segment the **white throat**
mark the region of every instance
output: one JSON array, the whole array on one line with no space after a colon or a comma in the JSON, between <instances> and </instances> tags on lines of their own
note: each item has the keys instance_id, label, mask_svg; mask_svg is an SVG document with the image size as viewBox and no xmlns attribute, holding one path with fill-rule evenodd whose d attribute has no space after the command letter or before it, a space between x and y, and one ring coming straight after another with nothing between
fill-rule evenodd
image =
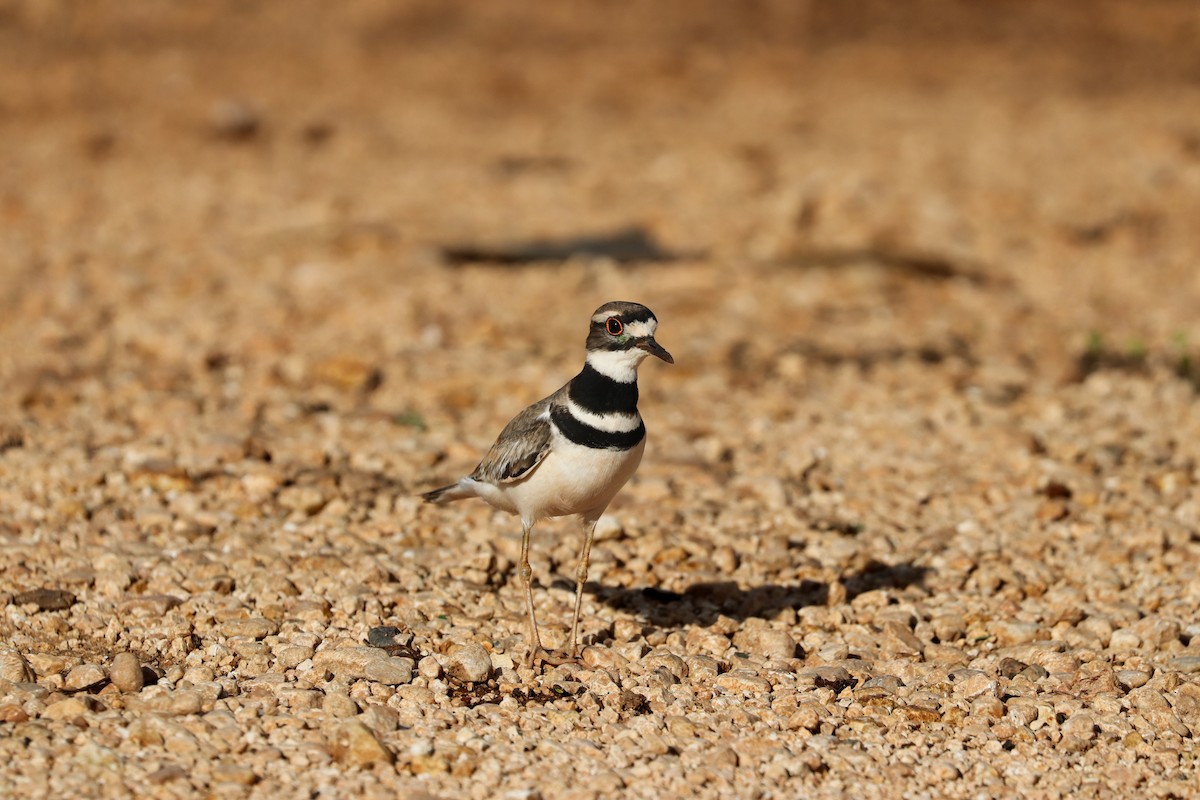
<instances>
[{"instance_id":1,"label":"white throat","mask_svg":"<svg viewBox=\"0 0 1200 800\"><path fill-rule=\"evenodd\" d=\"M637 369L640 364L649 354L644 350L635 347L628 350L597 350L589 351L585 361L595 370L601 374L619 383L634 383L637 378Z\"/></svg>"}]
</instances>

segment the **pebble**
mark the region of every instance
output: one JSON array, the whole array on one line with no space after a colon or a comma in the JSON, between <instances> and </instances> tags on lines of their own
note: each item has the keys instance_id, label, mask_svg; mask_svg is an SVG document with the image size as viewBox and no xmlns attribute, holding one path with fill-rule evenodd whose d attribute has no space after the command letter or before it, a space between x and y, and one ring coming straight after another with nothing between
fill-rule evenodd
<instances>
[{"instance_id":1,"label":"pebble","mask_svg":"<svg viewBox=\"0 0 1200 800\"><path fill-rule=\"evenodd\" d=\"M993 694L982 694L973 699L971 705L971 716L979 718L1000 719L1005 715L1005 707L1002 701Z\"/></svg>"},{"instance_id":2,"label":"pebble","mask_svg":"<svg viewBox=\"0 0 1200 800\"><path fill-rule=\"evenodd\" d=\"M1129 626L1128 630L1139 638L1140 642L1149 648L1159 649L1172 642L1179 641L1182 631L1181 625L1177 620L1168 619L1155 615L1141 619Z\"/></svg>"},{"instance_id":3,"label":"pebble","mask_svg":"<svg viewBox=\"0 0 1200 800\"><path fill-rule=\"evenodd\" d=\"M23 723L30 719L30 715L22 706L15 703L4 703L0 705L0 722L11 724Z\"/></svg>"},{"instance_id":4,"label":"pebble","mask_svg":"<svg viewBox=\"0 0 1200 800\"><path fill-rule=\"evenodd\" d=\"M959 780L962 776L961 770L951 762L945 759L934 759L927 766L928 774L935 785L938 785Z\"/></svg>"},{"instance_id":5,"label":"pebble","mask_svg":"<svg viewBox=\"0 0 1200 800\"><path fill-rule=\"evenodd\" d=\"M218 764L213 768L212 778L215 783L224 783L245 786L255 785L260 779L257 773L250 766L238 764Z\"/></svg>"},{"instance_id":6,"label":"pebble","mask_svg":"<svg viewBox=\"0 0 1200 800\"><path fill-rule=\"evenodd\" d=\"M188 772L181 767L173 764L168 764L150 773L147 777L147 781L153 785L162 785L177 780L186 779Z\"/></svg>"},{"instance_id":7,"label":"pebble","mask_svg":"<svg viewBox=\"0 0 1200 800\"><path fill-rule=\"evenodd\" d=\"M1070 508L1068 504L1062 500L1052 499L1041 503L1035 512L1035 516L1037 520L1044 523L1062 520L1068 516L1070 512Z\"/></svg>"},{"instance_id":8,"label":"pebble","mask_svg":"<svg viewBox=\"0 0 1200 800\"><path fill-rule=\"evenodd\" d=\"M604 669L613 672L618 672L626 667L629 662L625 657L609 648L594 645L590 645L582 649L581 656L582 662L587 666L594 669Z\"/></svg>"},{"instance_id":9,"label":"pebble","mask_svg":"<svg viewBox=\"0 0 1200 800\"><path fill-rule=\"evenodd\" d=\"M619 518L608 514L603 514L597 522L593 535L594 542L602 542L613 541L621 538L624 533L623 524Z\"/></svg>"},{"instance_id":10,"label":"pebble","mask_svg":"<svg viewBox=\"0 0 1200 800\"><path fill-rule=\"evenodd\" d=\"M1076 625L1077 629L1094 636L1100 646L1105 647L1110 646L1111 636L1115 628L1111 620L1101 615L1093 615L1085 618Z\"/></svg>"},{"instance_id":11,"label":"pebble","mask_svg":"<svg viewBox=\"0 0 1200 800\"><path fill-rule=\"evenodd\" d=\"M430 689L423 686L415 685L398 686L397 695L412 706L415 707L432 706L436 701L436 697Z\"/></svg>"},{"instance_id":12,"label":"pebble","mask_svg":"<svg viewBox=\"0 0 1200 800\"><path fill-rule=\"evenodd\" d=\"M716 680L720 671L720 664L716 659L703 655L690 655L684 658L688 676L693 683L711 683Z\"/></svg>"},{"instance_id":13,"label":"pebble","mask_svg":"<svg viewBox=\"0 0 1200 800\"><path fill-rule=\"evenodd\" d=\"M693 654L699 654L718 657L723 656L730 646L730 641L728 637L708 628L695 627L687 633L686 639L687 651Z\"/></svg>"},{"instance_id":14,"label":"pebble","mask_svg":"<svg viewBox=\"0 0 1200 800\"><path fill-rule=\"evenodd\" d=\"M34 605L38 611L56 611L68 609L77 602L77 597L71 592L65 590L41 588L24 592L15 595L12 602L16 605Z\"/></svg>"},{"instance_id":15,"label":"pebble","mask_svg":"<svg viewBox=\"0 0 1200 800\"><path fill-rule=\"evenodd\" d=\"M958 666L970 663L970 656L959 647L953 645L937 644L925 644L922 651L922 656L927 663L948 666Z\"/></svg>"},{"instance_id":16,"label":"pebble","mask_svg":"<svg viewBox=\"0 0 1200 800\"><path fill-rule=\"evenodd\" d=\"M930 625L934 634L942 644L949 644L963 637L966 630L966 624L962 615L953 613L935 615L930 621Z\"/></svg>"},{"instance_id":17,"label":"pebble","mask_svg":"<svg viewBox=\"0 0 1200 800\"><path fill-rule=\"evenodd\" d=\"M67 690L78 691L94 687L108 679L106 671L101 666L90 664L82 664L70 670L65 679L64 686Z\"/></svg>"},{"instance_id":18,"label":"pebble","mask_svg":"<svg viewBox=\"0 0 1200 800\"><path fill-rule=\"evenodd\" d=\"M1010 657L1006 657L1001 659L997 667L997 671L1001 676L1011 679L1026 669L1029 665L1022 661Z\"/></svg>"},{"instance_id":19,"label":"pebble","mask_svg":"<svg viewBox=\"0 0 1200 800\"><path fill-rule=\"evenodd\" d=\"M322 703L322 711L336 718L348 718L356 716L360 711L355 701L342 691L328 690Z\"/></svg>"},{"instance_id":20,"label":"pebble","mask_svg":"<svg viewBox=\"0 0 1200 800\"><path fill-rule=\"evenodd\" d=\"M842 661L849 657L850 653L849 647L841 642L822 646L817 652L817 657L821 660L827 663Z\"/></svg>"},{"instance_id":21,"label":"pebble","mask_svg":"<svg viewBox=\"0 0 1200 800\"><path fill-rule=\"evenodd\" d=\"M85 716L89 711L89 707L82 699L73 697L57 701L46 706L41 715L44 719L61 720L72 719Z\"/></svg>"},{"instance_id":22,"label":"pebble","mask_svg":"<svg viewBox=\"0 0 1200 800\"><path fill-rule=\"evenodd\" d=\"M1128 697L1140 717L1150 723L1152 729L1161 734L1169 731L1183 737L1190 735L1187 728L1174 712L1173 708L1163 693L1147 686L1130 690Z\"/></svg>"},{"instance_id":23,"label":"pebble","mask_svg":"<svg viewBox=\"0 0 1200 800\"><path fill-rule=\"evenodd\" d=\"M309 516L315 515L324 507L328 500L325 494L318 488L311 486L292 486L282 489L277 496L277 502L284 508Z\"/></svg>"},{"instance_id":24,"label":"pebble","mask_svg":"<svg viewBox=\"0 0 1200 800\"><path fill-rule=\"evenodd\" d=\"M196 666L194 667L189 667L184 673L181 680L194 686L200 684L208 683L213 681L215 676L211 668L204 666Z\"/></svg>"},{"instance_id":25,"label":"pebble","mask_svg":"<svg viewBox=\"0 0 1200 800\"><path fill-rule=\"evenodd\" d=\"M643 657L642 664L646 670L651 671L661 668L666 669L678 682L688 677L688 666L681 657L667 650L655 650Z\"/></svg>"},{"instance_id":26,"label":"pebble","mask_svg":"<svg viewBox=\"0 0 1200 800\"><path fill-rule=\"evenodd\" d=\"M394 708L376 703L370 703L363 709L360 719L366 726L379 735L384 735L399 729L399 714Z\"/></svg>"},{"instance_id":27,"label":"pebble","mask_svg":"<svg viewBox=\"0 0 1200 800\"><path fill-rule=\"evenodd\" d=\"M969 699L974 698L986 693L990 693L994 696L997 690L998 685L996 680L979 670L960 670L950 675L954 683L955 693Z\"/></svg>"},{"instance_id":28,"label":"pebble","mask_svg":"<svg viewBox=\"0 0 1200 800\"><path fill-rule=\"evenodd\" d=\"M764 627L750 627L739 631L733 636L733 643L738 649L764 658L785 661L794 658L796 654L796 642L788 632Z\"/></svg>"},{"instance_id":29,"label":"pebble","mask_svg":"<svg viewBox=\"0 0 1200 800\"><path fill-rule=\"evenodd\" d=\"M477 683L485 681L490 675L492 670L492 664L488 650L476 642L463 645L457 645L451 648L446 657L445 669L448 675L466 683Z\"/></svg>"},{"instance_id":30,"label":"pebble","mask_svg":"<svg viewBox=\"0 0 1200 800\"><path fill-rule=\"evenodd\" d=\"M378 763L391 764L395 756L379 739L374 732L359 720L349 720L341 725L338 731L337 740L334 746L334 754L338 761L348 766L368 767Z\"/></svg>"},{"instance_id":31,"label":"pebble","mask_svg":"<svg viewBox=\"0 0 1200 800\"><path fill-rule=\"evenodd\" d=\"M498 652L492 652L490 655L494 668L499 671L515 670L517 663L513 658L511 654Z\"/></svg>"},{"instance_id":32,"label":"pebble","mask_svg":"<svg viewBox=\"0 0 1200 800\"><path fill-rule=\"evenodd\" d=\"M1169 663L1172 669L1184 674L1195 674L1200 673L1200 656L1180 656L1172 659Z\"/></svg>"},{"instance_id":33,"label":"pebble","mask_svg":"<svg viewBox=\"0 0 1200 800\"><path fill-rule=\"evenodd\" d=\"M1109 648L1117 652L1126 652L1138 649L1142 643L1141 637L1133 630L1128 628L1122 628L1112 632L1108 644Z\"/></svg>"},{"instance_id":34,"label":"pebble","mask_svg":"<svg viewBox=\"0 0 1200 800\"><path fill-rule=\"evenodd\" d=\"M279 649L276 653L276 658L280 666L285 669L293 669L297 667L314 656L314 649L310 647L295 645L287 645Z\"/></svg>"},{"instance_id":35,"label":"pebble","mask_svg":"<svg viewBox=\"0 0 1200 800\"><path fill-rule=\"evenodd\" d=\"M772 692L772 686L768 680L759 676L751 670L745 669L734 669L716 678L716 685L728 692L765 694Z\"/></svg>"},{"instance_id":36,"label":"pebble","mask_svg":"<svg viewBox=\"0 0 1200 800\"><path fill-rule=\"evenodd\" d=\"M780 743L778 739L752 736L742 736L734 740L732 746L738 756L739 763L755 764L777 757L785 757L790 755L790 751Z\"/></svg>"},{"instance_id":37,"label":"pebble","mask_svg":"<svg viewBox=\"0 0 1200 800\"><path fill-rule=\"evenodd\" d=\"M410 758L408 766L408 771L414 775L436 775L448 773L450 768L445 758L437 755L420 755Z\"/></svg>"},{"instance_id":38,"label":"pebble","mask_svg":"<svg viewBox=\"0 0 1200 800\"><path fill-rule=\"evenodd\" d=\"M1037 640L1044 635L1044 630L1039 624L1032 622L1024 622L1013 620L999 620L991 623L988 627L989 632L994 636L998 645L1004 647L1032 642Z\"/></svg>"},{"instance_id":39,"label":"pebble","mask_svg":"<svg viewBox=\"0 0 1200 800\"><path fill-rule=\"evenodd\" d=\"M417 663L417 671L423 677L429 680L434 680L440 678L442 674L442 667L435 657L431 656L425 656Z\"/></svg>"},{"instance_id":40,"label":"pebble","mask_svg":"<svg viewBox=\"0 0 1200 800\"><path fill-rule=\"evenodd\" d=\"M221 632L228 637L237 637L260 640L279 632L279 623L260 617L250 617L252 618L228 620L221 624Z\"/></svg>"},{"instance_id":41,"label":"pebble","mask_svg":"<svg viewBox=\"0 0 1200 800\"><path fill-rule=\"evenodd\" d=\"M1183 719L1193 723L1200 722L1200 684L1190 683L1184 683L1178 688L1173 701L1175 710Z\"/></svg>"},{"instance_id":42,"label":"pebble","mask_svg":"<svg viewBox=\"0 0 1200 800\"><path fill-rule=\"evenodd\" d=\"M109 678L112 684L122 692L131 693L136 693L141 691L144 685L144 674L139 659L133 653L123 652L115 655L112 660L109 667Z\"/></svg>"},{"instance_id":43,"label":"pebble","mask_svg":"<svg viewBox=\"0 0 1200 800\"><path fill-rule=\"evenodd\" d=\"M1038 717L1038 712L1036 706L1033 702L1017 702L1011 701L1006 705L1007 711L1006 715L1015 725L1022 726L1030 726Z\"/></svg>"},{"instance_id":44,"label":"pebble","mask_svg":"<svg viewBox=\"0 0 1200 800\"><path fill-rule=\"evenodd\" d=\"M925 646L907 626L894 620L887 620L881 627L878 642L881 649L886 655L897 656L921 656Z\"/></svg>"},{"instance_id":45,"label":"pebble","mask_svg":"<svg viewBox=\"0 0 1200 800\"><path fill-rule=\"evenodd\" d=\"M709 755L709 762L718 769L733 770L739 766L739 759L735 750L731 747L722 745L714 748Z\"/></svg>"},{"instance_id":46,"label":"pebble","mask_svg":"<svg viewBox=\"0 0 1200 800\"><path fill-rule=\"evenodd\" d=\"M16 649L6 647L0 650L0 679L14 683L31 682L35 680L34 670L26 658Z\"/></svg>"},{"instance_id":47,"label":"pebble","mask_svg":"<svg viewBox=\"0 0 1200 800\"><path fill-rule=\"evenodd\" d=\"M403 631L395 626L379 626L371 628L368 632L367 640L369 645L383 649L411 647L414 637L411 632Z\"/></svg>"},{"instance_id":48,"label":"pebble","mask_svg":"<svg viewBox=\"0 0 1200 800\"><path fill-rule=\"evenodd\" d=\"M161 690L149 695L145 689L139 696L141 705L154 710L163 712L172 716L187 716L199 714L212 709L212 699L206 700L205 694L195 689L182 689L172 690L155 687Z\"/></svg>"},{"instance_id":49,"label":"pebble","mask_svg":"<svg viewBox=\"0 0 1200 800\"><path fill-rule=\"evenodd\" d=\"M1116 670L1115 677L1118 683L1121 687L1127 690L1137 689L1146 685L1149 681L1151 677L1151 673L1147 671L1135 669Z\"/></svg>"},{"instance_id":50,"label":"pebble","mask_svg":"<svg viewBox=\"0 0 1200 800\"><path fill-rule=\"evenodd\" d=\"M148 594L123 599L119 606L121 611L126 614L159 617L164 615L173 608L178 607L183 602L179 597L169 594Z\"/></svg>"},{"instance_id":51,"label":"pebble","mask_svg":"<svg viewBox=\"0 0 1200 800\"><path fill-rule=\"evenodd\" d=\"M649 703L645 695L631 690L623 690L605 696L605 705L620 712L628 714L642 714L648 709Z\"/></svg>"},{"instance_id":52,"label":"pebble","mask_svg":"<svg viewBox=\"0 0 1200 800\"><path fill-rule=\"evenodd\" d=\"M30 653L25 657L37 675L42 677L60 674L68 668L68 662L66 658L56 654Z\"/></svg>"},{"instance_id":53,"label":"pebble","mask_svg":"<svg viewBox=\"0 0 1200 800\"><path fill-rule=\"evenodd\" d=\"M383 650L367 646L354 646L317 651L313 657L314 668L320 671L331 673L336 677L346 680L362 678L389 685L407 684L412 681L414 662L409 658L392 658Z\"/></svg>"},{"instance_id":54,"label":"pebble","mask_svg":"<svg viewBox=\"0 0 1200 800\"><path fill-rule=\"evenodd\" d=\"M840 692L843 688L853 687L857 682L853 677L843 666L827 665L797 673L798 684L826 688L831 688L836 692Z\"/></svg>"},{"instance_id":55,"label":"pebble","mask_svg":"<svg viewBox=\"0 0 1200 800\"><path fill-rule=\"evenodd\" d=\"M815 733L820 729L821 722L827 719L831 716L829 711L822 705L808 702L798 704L796 709L788 718L786 722L786 728L793 730L803 729Z\"/></svg>"},{"instance_id":56,"label":"pebble","mask_svg":"<svg viewBox=\"0 0 1200 800\"><path fill-rule=\"evenodd\" d=\"M892 675L879 675L868 679L863 682L860 689L885 692L889 694L894 694L905 685L899 677Z\"/></svg>"},{"instance_id":57,"label":"pebble","mask_svg":"<svg viewBox=\"0 0 1200 800\"><path fill-rule=\"evenodd\" d=\"M699 729L697 725L690 720L683 716L677 715L668 715L664 721L668 732L681 739L691 739L696 738L699 733Z\"/></svg>"},{"instance_id":58,"label":"pebble","mask_svg":"<svg viewBox=\"0 0 1200 800\"><path fill-rule=\"evenodd\" d=\"M1067 720L1060 724L1060 728L1064 736L1073 736L1088 741L1097 738L1097 726L1094 716L1086 712L1078 712L1071 715Z\"/></svg>"},{"instance_id":59,"label":"pebble","mask_svg":"<svg viewBox=\"0 0 1200 800\"><path fill-rule=\"evenodd\" d=\"M1033 664L1027 666L1018 673L1018 676L1022 677L1032 682L1036 682L1046 677L1050 674L1046 667L1039 664Z\"/></svg>"},{"instance_id":60,"label":"pebble","mask_svg":"<svg viewBox=\"0 0 1200 800\"><path fill-rule=\"evenodd\" d=\"M270 498L279 488L283 479L282 475L272 470L262 470L246 473L240 480L241 488L249 498L256 502L261 502Z\"/></svg>"}]
</instances>

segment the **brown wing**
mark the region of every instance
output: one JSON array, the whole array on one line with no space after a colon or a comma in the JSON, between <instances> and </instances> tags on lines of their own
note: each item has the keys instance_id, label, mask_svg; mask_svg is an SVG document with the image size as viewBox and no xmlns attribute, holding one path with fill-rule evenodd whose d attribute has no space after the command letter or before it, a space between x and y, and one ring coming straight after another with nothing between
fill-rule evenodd
<instances>
[{"instance_id":1,"label":"brown wing","mask_svg":"<svg viewBox=\"0 0 1200 800\"><path fill-rule=\"evenodd\" d=\"M521 479L537 467L549 452L551 437L551 426L548 412L554 396L550 396L528 407L510 421L491 448L472 474L470 478L495 484L509 483Z\"/></svg>"}]
</instances>

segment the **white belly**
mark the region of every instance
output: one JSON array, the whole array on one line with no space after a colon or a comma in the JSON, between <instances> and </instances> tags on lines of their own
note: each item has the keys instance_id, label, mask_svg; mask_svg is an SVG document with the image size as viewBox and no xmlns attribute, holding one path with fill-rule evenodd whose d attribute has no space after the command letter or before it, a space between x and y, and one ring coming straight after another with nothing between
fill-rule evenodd
<instances>
[{"instance_id":1,"label":"white belly","mask_svg":"<svg viewBox=\"0 0 1200 800\"><path fill-rule=\"evenodd\" d=\"M635 472L641 460L645 444L645 439L629 450L623 451L591 449L571 442L555 432L551 453L527 478L500 488L501 498L483 497L495 506L517 513L524 519L531 522L547 517L581 514L598 517Z\"/></svg>"}]
</instances>

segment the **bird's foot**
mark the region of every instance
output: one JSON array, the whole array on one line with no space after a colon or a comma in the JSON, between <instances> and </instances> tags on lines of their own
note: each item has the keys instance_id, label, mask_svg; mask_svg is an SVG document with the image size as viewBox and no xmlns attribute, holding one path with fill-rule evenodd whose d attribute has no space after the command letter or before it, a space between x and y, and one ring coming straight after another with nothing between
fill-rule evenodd
<instances>
[{"instance_id":1,"label":"bird's foot","mask_svg":"<svg viewBox=\"0 0 1200 800\"><path fill-rule=\"evenodd\" d=\"M539 645L530 649L526 659L526 667L535 668L539 665L559 666L565 664L580 663L581 659L578 655L574 655L560 651L551 651Z\"/></svg>"}]
</instances>

